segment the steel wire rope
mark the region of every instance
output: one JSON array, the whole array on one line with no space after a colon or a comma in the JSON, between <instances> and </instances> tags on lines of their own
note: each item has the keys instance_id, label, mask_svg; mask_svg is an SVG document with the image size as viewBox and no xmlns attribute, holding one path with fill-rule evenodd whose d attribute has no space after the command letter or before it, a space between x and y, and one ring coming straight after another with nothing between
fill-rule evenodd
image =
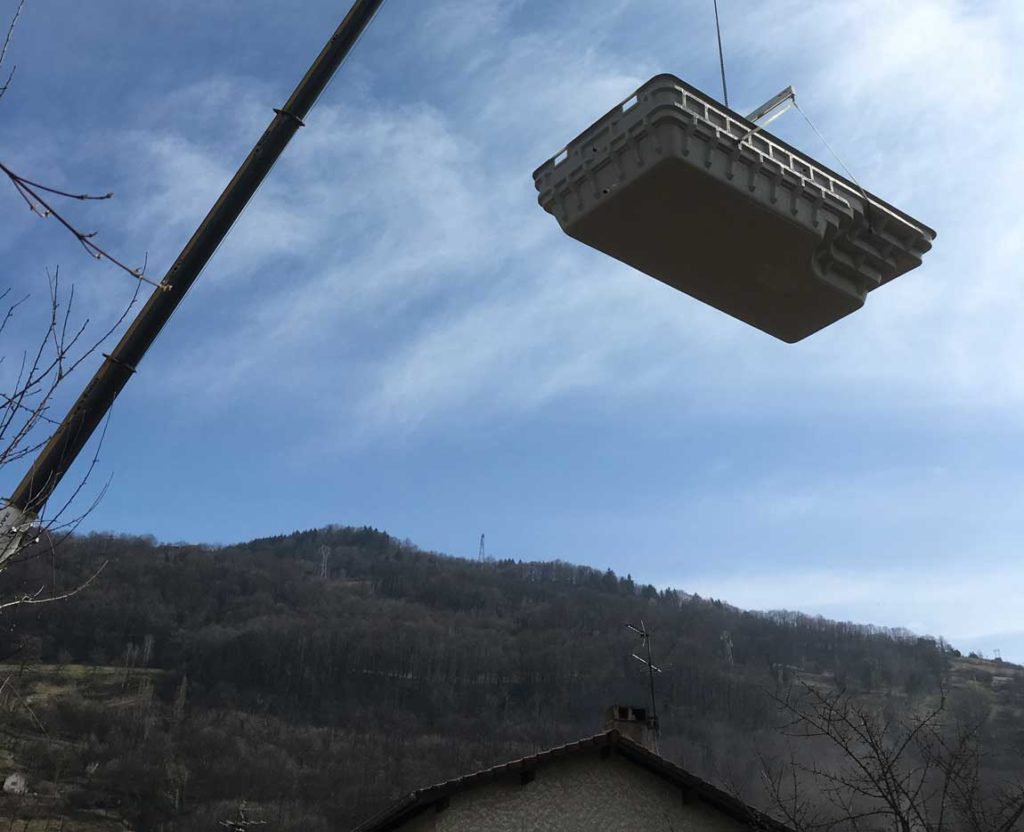
<instances>
[{"instance_id":1,"label":"steel wire rope","mask_svg":"<svg viewBox=\"0 0 1024 832\"><path fill-rule=\"evenodd\" d=\"M719 57L724 104L728 107L729 102L726 79L726 73L724 59L724 54L722 45L721 30L718 5L718 0L713 0L715 19L717 41Z\"/></svg>"},{"instance_id":2,"label":"steel wire rope","mask_svg":"<svg viewBox=\"0 0 1024 832\"><path fill-rule=\"evenodd\" d=\"M793 105L801 115L815 134L842 168L859 191L865 202L864 211L869 227L871 227L870 205L871 201L867 192L850 169L800 106L794 94L792 101Z\"/></svg>"}]
</instances>

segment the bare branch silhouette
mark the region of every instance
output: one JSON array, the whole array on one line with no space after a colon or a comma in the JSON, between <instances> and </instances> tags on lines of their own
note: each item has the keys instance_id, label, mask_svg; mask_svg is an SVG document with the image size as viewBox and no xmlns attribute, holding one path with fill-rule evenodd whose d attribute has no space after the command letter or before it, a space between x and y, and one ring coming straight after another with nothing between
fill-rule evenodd
<instances>
[{"instance_id":1,"label":"bare branch silhouette","mask_svg":"<svg viewBox=\"0 0 1024 832\"><path fill-rule=\"evenodd\" d=\"M10 608L26 605L37 605L57 602L71 598L83 591L99 576L107 565L109 561L104 561L86 580L71 590L54 595L45 595L46 587L42 586L35 592L10 601L0 603L0 613Z\"/></svg>"},{"instance_id":2,"label":"bare branch silhouette","mask_svg":"<svg viewBox=\"0 0 1024 832\"><path fill-rule=\"evenodd\" d=\"M0 51L0 70L2 70L7 54L9 48L12 41L14 32L25 4L26 0L20 0L8 25ZM1 100L10 86L16 69L16 65L11 68L6 80L0 88L0 98Z\"/></svg>"},{"instance_id":3,"label":"bare branch silhouette","mask_svg":"<svg viewBox=\"0 0 1024 832\"><path fill-rule=\"evenodd\" d=\"M25 346L0 348L0 369L3 373L0 394L0 470L32 459L45 445L61 422L49 413L69 377L121 328L138 299L142 283L158 286L145 275L147 261L140 268L131 267L95 242L96 233L81 231L58 206L60 200L89 202L109 200L113 193L91 194L57 187L20 174L0 160L0 169L30 210L41 218L54 218L94 259L105 260L136 279L134 292L118 317L93 340L88 335L90 321L77 315L75 289L63 287L60 269L46 270L49 308L37 334ZM97 466L109 422L109 413L90 461L75 486L54 506L47 506L23 520L10 513L12 527L0 530L9 541L0 554L0 576L10 567L48 551L55 563L57 547L74 531L105 494L109 479L84 509L78 503ZM69 591L58 587L55 568L51 584L32 591L0 594L0 612L19 606L48 604L72 598L87 589L104 570L105 562L87 579ZM0 290L0 337L9 339L15 331L11 322L27 311L28 294L18 297L10 287ZM9 90L15 69L5 69L16 30L28 0L18 0L0 43L0 78L7 77L0 89L0 98ZM24 338L23 327L16 337Z\"/></svg>"},{"instance_id":4,"label":"bare branch silhouette","mask_svg":"<svg viewBox=\"0 0 1024 832\"><path fill-rule=\"evenodd\" d=\"M105 260L136 279L166 291L169 287L145 277L148 255L140 267L131 267L95 242L97 231L86 232L81 230L53 204L52 197L81 201L101 201L111 199L114 193L97 194L76 193L51 186L19 174L1 161L0 170L9 180L30 211L43 219L52 217L77 240L88 255L98 260ZM20 0L7 26L0 50L0 70L1 74L19 21L27 0ZM7 74L6 79L0 87L0 100L9 91L17 66L13 66Z\"/></svg>"},{"instance_id":5,"label":"bare branch silhouette","mask_svg":"<svg viewBox=\"0 0 1024 832\"><path fill-rule=\"evenodd\" d=\"M988 715L966 719L950 712L948 690L942 681L935 697L915 704L894 700L883 704L862 700L846 690L832 690L803 681L772 697L786 719L779 729L791 741L788 759L776 760L760 755L762 781L776 815L798 832L831 832L885 829L900 832L1019 832L1024 829L1024 783L983 785L981 733ZM795 743L812 743L802 751Z\"/></svg>"},{"instance_id":6,"label":"bare branch silhouette","mask_svg":"<svg viewBox=\"0 0 1024 832\"><path fill-rule=\"evenodd\" d=\"M119 329L138 300L140 283L116 320L94 340L88 341L84 337L89 325L88 319L78 323L74 321L74 289L63 290L60 269L48 272L49 312L42 332L31 349L22 351L17 372L11 387L0 395L0 469L35 454L48 440L57 422L47 414L62 384ZM72 532L103 495L106 485L84 512L69 517L68 512L78 501L97 464L109 421L109 414L89 464L75 487L59 506L39 518L37 532L26 536L21 546L0 558L0 571L31 554L31 548L43 533L57 535L62 539ZM26 297L10 303L0 321L0 337L4 334L15 313L22 308ZM10 290L0 293L0 302L10 296ZM7 357L0 354L0 367Z\"/></svg>"},{"instance_id":7,"label":"bare branch silhouette","mask_svg":"<svg viewBox=\"0 0 1024 832\"><path fill-rule=\"evenodd\" d=\"M83 232L74 225L43 196L42 192L80 201L98 201L110 199L114 194L93 195L82 193L76 194L39 184L18 174L0 161L0 171L6 175L31 211L42 219L52 217L75 237L87 254L98 260L105 260L138 280L165 291L171 287L152 280L144 275L148 260L140 267L130 267L95 242L96 232Z\"/></svg>"}]
</instances>

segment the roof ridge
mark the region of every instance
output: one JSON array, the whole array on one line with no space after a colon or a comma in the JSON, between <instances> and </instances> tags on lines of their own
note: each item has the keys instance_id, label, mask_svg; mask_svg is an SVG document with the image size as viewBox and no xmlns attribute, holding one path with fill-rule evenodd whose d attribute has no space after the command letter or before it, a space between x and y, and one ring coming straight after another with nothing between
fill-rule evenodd
<instances>
[{"instance_id":1,"label":"roof ridge","mask_svg":"<svg viewBox=\"0 0 1024 832\"><path fill-rule=\"evenodd\" d=\"M453 793L516 771L527 771L553 760L591 748L606 747L614 750L627 760L692 792L699 798L731 817L748 822L752 828L775 832L793 832L790 828L748 805L740 799L720 789L624 735L615 727L600 733L457 777L415 790L355 828L352 832L388 832L403 822Z\"/></svg>"}]
</instances>

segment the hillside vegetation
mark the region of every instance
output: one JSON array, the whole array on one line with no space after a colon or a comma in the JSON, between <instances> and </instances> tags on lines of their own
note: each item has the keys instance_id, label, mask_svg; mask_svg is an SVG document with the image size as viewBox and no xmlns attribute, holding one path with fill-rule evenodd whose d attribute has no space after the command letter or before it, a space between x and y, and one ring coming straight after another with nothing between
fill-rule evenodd
<instances>
[{"instance_id":1,"label":"hillside vegetation","mask_svg":"<svg viewBox=\"0 0 1024 832\"><path fill-rule=\"evenodd\" d=\"M940 640L789 613L747 613L724 603L636 584L629 578L565 563L473 562L420 551L376 530L331 527L222 548L157 545L151 540L96 535L68 540L55 561L45 553L5 573L0 590L5 597L38 588L55 574L61 586L74 587L106 560L108 567L89 589L65 603L7 611L0 640L5 686L0 695L0 772L23 771L30 794L3 796L0 816L23 819L25 830L212 829L221 821L259 814L275 830L346 829L413 788L601 731L601 713L611 702L645 702L646 682L632 654L638 643L624 624L643 618L654 634L663 753L696 773L758 798L754 751L777 748L779 715L768 693L797 679L859 691L881 703L934 696L941 682L951 686L958 707L984 710L992 771L1014 772L1024 756L1024 676L1017 666L965 658ZM328 575L320 576L323 546L329 549Z\"/></svg>"}]
</instances>

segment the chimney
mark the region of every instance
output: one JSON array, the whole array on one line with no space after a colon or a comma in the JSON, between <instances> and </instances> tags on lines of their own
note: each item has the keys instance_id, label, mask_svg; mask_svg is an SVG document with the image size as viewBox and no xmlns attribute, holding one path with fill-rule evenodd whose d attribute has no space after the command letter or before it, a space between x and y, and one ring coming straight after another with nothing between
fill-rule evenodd
<instances>
[{"instance_id":1,"label":"chimney","mask_svg":"<svg viewBox=\"0 0 1024 832\"><path fill-rule=\"evenodd\" d=\"M658 753L657 743L658 725L657 717L649 715L648 708L614 705L607 709L605 725L606 730L616 730L622 736L654 753Z\"/></svg>"}]
</instances>

